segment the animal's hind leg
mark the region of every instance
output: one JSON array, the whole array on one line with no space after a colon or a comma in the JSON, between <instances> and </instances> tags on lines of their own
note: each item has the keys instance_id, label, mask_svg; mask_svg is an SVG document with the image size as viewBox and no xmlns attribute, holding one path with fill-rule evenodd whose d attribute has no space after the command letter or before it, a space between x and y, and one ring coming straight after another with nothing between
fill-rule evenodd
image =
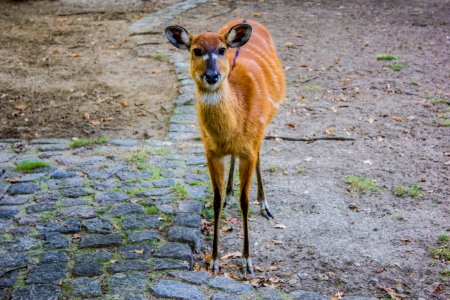
<instances>
[{"instance_id":1,"label":"animal's hind leg","mask_svg":"<svg viewBox=\"0 0 450 300\"><path fill-rule=\"evenodd\" d=\"M274 219L274 216L269 209L269 206L266 200L265 201L265 197L262 179L260 168L260 155L258 151L257 165L256 163L257 183L258 190L257 199L260 205L261 213L266 219L270 219L270 218Z\"/></svg>"},{"instance_id":2,"label":"animal's hind leg","mask_svg":"<svg viewBox=\"0 0 450 300\"><path fill-rule=\"evenodd\" d=\"M229 174L227 186L226 191L226 195L224 203L224 208L226 207L227 203L231 202L233 199L233 187L234 175L235 163L236 159L234 155L231 155L230 162Z\"/></svg>"}]
</instances>

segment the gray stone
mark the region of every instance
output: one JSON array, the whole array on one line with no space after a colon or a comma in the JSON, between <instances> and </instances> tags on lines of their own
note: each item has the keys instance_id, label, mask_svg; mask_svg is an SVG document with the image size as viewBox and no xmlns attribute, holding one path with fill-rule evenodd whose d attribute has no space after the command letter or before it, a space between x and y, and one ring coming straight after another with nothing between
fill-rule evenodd
<instances>
[{"instance_id":1,"label":"gray stone","mask_svg":"<svg viewBox=\"0 0 450 300\"><path fill-rule=\"evenodd\" d=\"M103 156L86 156L88 157L83 157L80 159L81 163L82 166L87 165L92 165L105 162L107 161L107 158Z\"/></svg>"},{"instance_id":2,"label":"gray stone","mask_svg":"<svg viewBox=\"0 0 450 300\"><path fill-rule=\"evenodd\" d=\"M159 189L147 190L140 192L135 195L138 197L143 197L148 198L157 197L170 194L174 192L172 188L161 188Z\"/></svg>"},{"instance_id":3,"label":"gray stone","mask_svg":"<svg viewBox=\"0 0 450 300\"><path fill-rule=\"evenodd\" d=\"M10 161L13 157L14 159L15 155L11 153L8 153L0 152L0 163L4 163Z\"/></svg>"},{"instance_id":4,"label":"gray stone","mask_svg":"<svg viewBox=\"0 0 450 300\"><path fill-rule=\"evenodd\" d=\"M45 234L45 237L44 248L49 249L59 249L68 248L71 240L67 237L57 232L50 232Z\"/></svg>"},{"instance_id":5,"label":"gray stone","mask_svg":"<svg viewBox=\"0 0 450 300\"><path fill-rule=\"evenodd\" d=\"M188 262L191 267L193 263L193 257L191 248L188 245L179 243L174 243L168 242L170 243L163 244L154 254L155 257L162 258L168 258L179 259L184 260Z\"/></svg>"},{"instance_id":6,"label":"gray stone","mask_svg":"<svg viewBox=\"0 0 450 300\"><path fill-rule=\"evenodd\" d=\"M167 179L162 179L154 180L153 183L154 187L157 188L164 188L171 187L175 185L176 185L177 181L173 179L169 178Z\"/></svg>"},{"instance_id":7,"label":"gray stone","mask_svg":"<svg viewBox=\"0 0 450 300\"><path fill-rule=\"evenodd\" d=\"M300 291L295 291L290 294L293 300L326 300L330 298L326 297L325 297L315 292L306 291L298 290Z\"/></svg>"},{"instance_id":8,"label":"gray stone","mask_svg":"<svg viewBox=\"0 0 450 300\"><path fill-rule=\"evenodd\" d=\"M64 280L67 276L67 270L65 264L58 264L42 264L31 268L27 276L26 281L27 284L43 284L56 283L61 280Z\"/></svg>"},{"instance_id":9,"label":"gray stone","mask_svg":"<svg viewBox=\"0 0 450 300\"><path fill-rule=\"evenodd\" d=\"M94 276L98 276L102 274L103 272L103 267L101 263L97 262L76 262L72 270L72 274L75 276L90 276L88 277Z\"/></svg>"},{"instance_id":10,"label":"gray stone","mask_svg":"<svg viewBox=\"0 0 450 300\"><path fill-rule=\"evenodd\" d=\"M159 239L159 235L158 231L152 230L145 230L141 231L133 231L128 233L128 241L131 243L137 243L151 241L155 241Z\"/></svg>"},{"instance_id":11,"label":"gray stone","mask_svg":"<svg viewBox=\"0 0 450 300\"><path fill-rule=\"evenodd\" d=\"M198 228L176 227L171 227L168 231L167 236L169 241L174 242L188 243L191 247L194 252L198 252L200 247L200 231Z\"/></svg>"},{"instance_id":12,"label":"gray stone","mask_svg":"<svg viewBox=\"0 0 450 300\"><path fill-rule=\"evenodd\" d=\"M147 259L151 258L152 252L155 246L143 244L141 245L127 245L121 246L118 250L122 258L127 259Z\"/></svg>"},{"instance_id":13,"label":"gray stone","mask_svg":"<svg viewBox=\"0 0 450 300\"><path fill-rule=\"evenodd\" d=\"M174 210L172 205L166 204L162 204L160 205L156 205L156 209L157 208L162 212L165 214L172 215L174 214Z\"/></svg>"},{"instance_id":14,"label":"gray stone","mask_svg":"<svg viewBox=\"0 0 450 300\"><path fill-rule=\"evenodd\" d=\"M16 288L12 294L12 299L17 300L31 300L29 299L38 300L57 300L61 293L61 289L57 285L49 284L41 284L39 285L33 285L21 288Z\"/></svg>"},{"instance_id":15,"label":"gray stone","mask_svg":"<svg viewBox=\"0 0 450 300\"><path fill-rule=\"evenodd\" d=\"M260 295L262 299L267 300L282 300L282 296L279 290L275 288L267 287L262 287L258 289Z\"/></svg>"},{"instance_id":16,"label":"gray stone","mask_svg":"<svg viewBox=\"0 0 450 300\"><path fill-rule=\"evenodd\" d=\"M111 233L113 228L111 222L107 220L99 218L93 218L95 219L90 219L82 221L82 226L88 231L95 233Z\"/></svg>"},{"instance_id":17,"label":"gray stone","mask_svg":"<svg viewBox=\"0 0 450 300\"><path fill-rule=\"evenodd\" d=\"M85 171L90 179L96 180L97 179L106 179L111 178L114 174L115 173L110 170L100 169L90 169L92 170L87 170Z\"/></svg>"},{"instance_id":18,"label":"gray stone","mask_svg":"<svg viewBox=\"0 0 450 300\"><path fill-rule=\"evenodd\" d=\"M110 144L117 146L126 147L133 147L138 145L139 143L139 141L138 140L128 139L115 139L110 141Z\"/></svg>"},{"instance_id":19,"label":"gray stone","mask_svg":"<svg viewBox=\"0 0 450 300\"><path fill-rule=\"evenodd\" d=\"M146 288L146 283L148 278L148 274L143 272L131 272L127 273L119 273L111 275L109 285L110 292L115 295L131 294L136 293L142 293Z\"/></svg>"},{"instance_id":20,"label":"gray stone","mask_svg":"<svg viewBox=\"0 0 450 300\"><path fill-rule=\"evenodd\" d=\"M115 174L119 179L123 181L132 180L143 179L143 175L141 173L137 172L124 171L120 171ZM148 176L151 177L152 175Z\"/></svg>"},{"instance_id":21,"label":"gray stone","mask_svg":"<svg viewBox=\"0 0 450 300\"><path fill-rule=\"evenodd\" d=\"M22 237L17 238L16 242L12 247L13 250L20 251L26 251L33 250L39 248L40 244L36 239L26 236Z\"/></svg>"},{"instance_id":22,"label":"gray stone","mask_svg":"<svg viewBox=\"0 0 450 300\"><path fill-rule=\"evenodd\" d=\"M40 218L39 216L33 215L22 215L24 216L20 216L17 221L19 225L35 225L36 223Z\"/></svg>"},{"instance_id":23,"label":"gray stone","mask_svg":"<svg viewBox=\"0 0 450 300\"><path fill-rule=\"evenodd\" d=\"M166 259L154 258L152 262L152 269L156 271L167 270L182 270L187 271L191 268L189 262L183 260L173 259Z\"/></svg>"},{"instance_id":24,"label":"gray stone","mask_svg":"<svg viewBox=\"0 0 450 300\"><path fill-rule=\"evenodd\" d=\"M126 230L132 229L145 228L150 228L155 229L159 228L160 224L161 224L160 217L157 215L131 215L133 216L129 216L123 217L122 222L122 228Z\"/></svg>"},{"instance_id":25,"label":"gray stone","mask_svg":"<svg viewBox=\"0 0 450 300\"><path fill-rule=\"evenodd\" d=\"M85 178L81 177L70 177L63 180L56 180L56 179L48 181L48 186L49 190L66 189L73 188L73 193L77 193L76 192L80 193L82 192L77 189L74 188L80 188L84 186L86 181Z\"/></svg>"},{"instance_id":26,"label":"gray stone","mask_svg":"<svg viewBox=\"0 0 450 300\"><path fill-rule=\"evenodd\" d=\"M105 250L98 250L94 252L84 253L80 254L75 257L75 262L78 263L84 263L101 262L105 262L110 260L112 256L113 255L109 252Z\"/></svg>"},{"instance_id":27,"label":"gray stone","mask_svg":"<svg viewBox=\"0 0 450 300\"><path fill-rule=\"evenodd\" d=\"M178 169L183 167L182 163L177 161L168 161L164 160L156 163L155 164L157 168L162 168L162 169L166 168L173 169ZM181 134L188 135L187 133L183 133Z\"/></svg>"},{"instance_id":28,"label":"gray stone","mask_svg":"<svg viewBox=\"0 0 450 300\"><path fill-rule=\"evenodd\" d=\"M75 177L77 174L75 172L59 170L55 170L51 175L50 178L55 179L63 179Z\"/></svg>"},{"instance_id":29,"label":"gray stone","mask_svg":"<svg viewBox=\"0 0 450 300\"><path fill-rule=\"evenodd\" d=\"M71 286L72 289L71 294L76 297L80 296L85 297L92 296L90 297L96 296L100 296L102 293L101 287L101 283L99 280L88 278L79 278L72 281Z\"/></svg>"},{"instance_id":30,"label":"gray stone","mask_svg":"<svg viewBox=\"0 0 450 300\"><path fill-rule=\"evenodd\" d=\"M5 205L21 205L26 203L30 200L29 199L28 197L22 197L18 196L20 197L6 197L2 199L0 199L0 206Z\"/></svg>"},{"instance_id":31,"label":"gray stone","mask_svg":"<svg viewBox=\"0 0 450 300\"><path fill-rule=\"evenodd\" d=\"M0 277L0 288L9 287L13 286L15 283L17 279L19 271L13 271L12 272L6 273L4 276ZM1 300L1 296L0 298Z\"/></svg>"},{"instance_id":32,"label":"gray stone","mask_svg":"<svg viewBox=\"0 0 450 300\"><path fill-rule=\"evenodd\" d=\"M70 149L68 144L49 144L47 145L40 145L38 148L38 150L42 152L46 152L51 151L49 152L58 151L62 151Z\"/></svg>"},{"instance_id":33,"label":"gray stone","mask_svg":"<svg viewBox=\"0 0 450 300\"><path fill-rule=\"evenodd\" d=\"M160 297L178 299L195 300L199 300L204 298L200 289L194 286L170 280L160 280L157 284L152 286L151 289L152 292L155 296Z\"/></svg>"},{"instance_id":34,"label":"gray stone","mask_svg":"<svg viewBox=\"0 0 450 300\"><path fill-rule=\"evenodd\" d=\"M120 246L122 243L122 236L119 234L109 234L105 235L99 234L83 234L85 235L81 235L81 239L79 244L79 248L88 248L86 247L95 248L103 247L116 246Z\"/></svg>"},{"instance_id":35,"label":"gray stone","mask_svg":"<svg viewBox=\"0 0 450 300\"><path fill-rule=\"evenodd\" d=\"M56 205L53 203L40 203L42 204L38 204L27 206L26 208L26 212L29 214L52 210L56 209Z\"/></svg>"},{"instance_id":36,"label":"gray stone","mask_svg":"<svg viewBox=\"0 0 450 300\"><path fill-rule=\"evenodd\" d=\"M93 191L89 189L74 187L75 188L70 188L62 189L61 192L62 195L67 197L74 198L85 196L93 194Z\"/></svg>"},{"instance_id":37,"label":"gray stone","mask_svg":"<svg viewBox=\"0 0 450 300\"><path fill-rule=\"evenodd\" d=\"M198 166L198 165L202 166L206 165L206 160L204 156L193 156L195 157L191 157L186 160L186 165L191 166Z\"/></svg>"},{"instance_id":38,"label":"gray stone","mask_svg":"<svg viewBox=\"0 0 450 300\"><path fill-rule=\"evenodd\" d=\"M7 192L11 195L29 194L33 194L34 193L40 189L38 185L34 183L26 182L24 183L16 183L10 186Z\"/></svg>"},{"instance_id":39,"label":"gray stone","mask_svg":"<svg viewBox=\"0 0 450 300\"><path fill-rule=\"evenodd\" d=\"M180 226L196 228L200 228L201 226L201 219L200 215L196 214L186 213L178 213L175 218L173 224L176 225Z\"/></svg>"},{"instance_id":40,"label":"gray stone","mask_svg":"<svg viewBox=\"0 0 450 300\"><path fill-rule=\"evenodd\" d=\"M196 272L192 271L190 272L176 271L169 273L173 276L181 279L187 282L199 285L203 284L210 276L207 272Z\"/></svg>"},{"instance_id":41,"label":"gray stone","mask_svg":"<svg viewBox=\"0 0 450 300\"><path fill-rule=\"evenodd\" d=\"M95 188L96 190L103 191L116 187L116 185L113 180L108 180L104 181L96 181L91 184L91 187Z\"/></svg>"},{"instance_id":42,"label":"gray stone","mask_svg":"<svg viewBox=\"0 0 450 300\"><path fill-rule=\"evenodd\" d=\"M141 205L132 203L127 203L125 204L120 204L114 207L105 213L115 216L118 215L124 215L140 213L144 213L144 209Z\"/></svg>"},{"instance_id":43,"label":"gray stone","mask_svg":"<svg viewBox=\"0 0 450 300\"><path fill-rule=\"evenodd\" d=\"M96 216L96 212L95 208L90 206L84 205L79 205L81 206L77 206L67 207L57 211L57 215L66 217L87 218L91 218Z\"/></svg>"},{"instance_id":44,"label":"gray stone","mask_svg":"<svg viewBox=\"0 0 450 300\"><path fill-rule=\"evenodd\" d=\"M210 287L222 290L223 291L229 293L238 294L247 293L253 291L253 287L250 285L251 284L238 282L232 279L224 277L215 277L210 279L207 283Z\"/></svg>"},{"instance_id":45,"label":"gray stone","mask_svg":"<svg viewBox=\"0 0 450 300\"><path fill-rule=\"evenodd\" d=\"M32 174L27 174L21 177L19 181L20 182L26 182L35 181L43 178L47 176L47 173L30 173Z\"/></svg>"},{"instance_id":46,"label":"gray stone","mask_svg":"<svg viewBox=\"0 0 450 300\"><path fill-rule=\"evenodd\" d=\"M146 261L135 259L137 260L126 260L114 263L109 266L108 271L108 272L112 273L116 273L132 271L145 271L149 270L149 267Z\"/></svg>"},{"instance_id":47,"label":"gray stone","mask_svg":"<svg viewBox=\"0 0 450 300\"><path fill-rule=\"evenodd\" d=\"M28 143L32 145L58 144L62 144L67 145L69 144L69 140L61 138L35 138L37 139L33 139Z\"/></svg>"},{"instance_id":48,"label":"gray stone","mask_svg":"<svg viewBox=\"0 0 450 300\"><path fill-rule=\"evenodd\" d=\"M60 205L63 207L67 207L81 205L85 205L89 204L89 201L85 199L81 198L65 198L60 201Z\"/></svg>"},{"instance_id":49,"label":"gray stone","mask_svg":"<svg viewBox=\"0 0 450 300\"><path fill-rule=\"evenodd\" d=\"M124 298L124 300L148 300L148 297L144 295L126 295Z\"/></svg>"},{"instance_id":50,"label":"gray stone","mask_svg":"<svg viewBox=\"0 0 450 300\"><path fill-rule=\"evenodd\" d=\"M204 206L204 205L201 201L195 200L184 200L179 202L179 208L178 210L179 212L190 213L200 214Z\"/></svg>"},{"instance_id":51,"label":"gray stone","mask_svg":"<svg viewBox=\"0 0 450 300\"><path fill-rule=\"evenodd\" d=\"M49 232L70 233L78 233L80 230L80 221L78 220L64 220L62 221L52 221L41 224L36 225L36 228L39 232L44 233Z\"/></svg>"},{"instance_id":52,"label":"gray stone","mask_svg":"<svg viewBox=\"0 0 450 300\"><path fill-rule=\"evenodd\" d=\"M68 262L68 255L63 251L46 251L42 256L40 262L41 260L41 263L49 264L50 263L64 263L64 264Z\"/></svg>"},{"instance_id":53,"label":"gray stone","mask_svg":"<svg viewBox=\"0 0 450 300\"><path fill-rule=\"evenodd\" d=\"M211 300L240 300L240 298L234 295L233 295L226 293L221 292L214 294L211 298Z\"/></svg>"},{"instance_id":54,"label":"gray stone","mask_svg":"<svg viewBox=\"0 0 450 300\"><path fill-rule=\"evenodd\" d=\"M94 198L97 203L104 204L114 204L116 203L125 201L129 199L128 195L122 192L103 192L101 193L97 193Z\"/></svg>"},{"instance_id":55,"label":"gray stone","mask_svg":"<svg viewBox=\"0 0 450 300\"><path fill-rule=\"evenodd\" d=\"M49 193L38 194L40 195L35 195L34 198L35 202L40 203L53 202L57 201L60 197L57 193L53 192L47 192Z\"/></svg>"},{"instance_id":56,"label":"gray stone","mask_svg":"<svg viewBox=\"0 0 450 300\"><path fill-rule=\"evenodd\" d=\"M188 193L188 198L195 199L203 199L208 198L208 194L209 195L207 187L202 185L189 185L191 186L186 186L186 189Z\"/></svg>"},{"instance_id":57,"label":"gray stone","mask_svg":"<svg viewBox=\"0 0 450 300\"><path fill-rule=\"evenodd\" d=\"M27 266L28 260L27 256L21 253L16 253L12 252L14 253L7 253L0 255L0 277L5 275L6 273L19 269L24 268Z\"/></svg>"},{"instance_id":58,"label":"gray stone","mask_svg":"<svg viewBox=\"0 0 450 300\"><path fill-rule=\"evenodd\" d=\"M13 219L19 214L20 210L16 208L8 208L0 207L0 219Z\"/></svg>"},{"instance_id":59,"label":"gray stone","mask_svg":"<svg viewBox=\"0 0 450 300\"><path fill-rule=\"evenodd\" d=\"M197 185L200 183L208 182L209 185L209 176L206 174L189 174L185 176L185 180L187 184L192 185Z\"/></svg>"}]
</instances>

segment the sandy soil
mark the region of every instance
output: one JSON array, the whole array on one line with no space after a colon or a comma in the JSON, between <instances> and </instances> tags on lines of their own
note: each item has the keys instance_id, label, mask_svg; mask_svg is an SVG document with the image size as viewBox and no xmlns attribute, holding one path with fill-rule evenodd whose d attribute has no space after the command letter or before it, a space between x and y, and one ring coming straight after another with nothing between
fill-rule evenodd
<instances>
[{"instance_id":1,"label":"sandy soil","mask_svg":"<svg viewBox=\"0 0 450 300\"><path fill-rule=\"evenodd\" d=\"M167 130L167 122L176 92L175 80L170 71L170 65L155 53L154 57L139 57L133 48L134 44L129 38L128 24L175 1L115 1L111 0L91 1L62 0L58 1L0 1L0 8L0 54L2 58L0 62L0 138L64 137L75 137L91 135L164 138Z\"/></svg>"},{"instance_id":2,"label":"sandy soil","mask_svg":"<svg viewBox=\"0 0 450 300\"><path fill-rule=\"evenodd\" d=\"M254 262L260 268L256 282L280 286L289 291L298 289L313 290L329 295L344 294L386 297L389 291L408 299L447 299L449 278L440 276L449 267L448 263L434 259L429 250L438 245L438 236L450 232L449 170L450 150L449 128L441 125L449 118L450 76L449 1L403 1L389 2L361 1L356 4L345 1L277 1L239 2L231 12L209 19L205 17L230 11L231 1L213 2L180 16L175 22L195 32L217 29L228 20L234 18L253 18L267 25L272 32L286 69L288 92L286 101L269 130L269 134L294 137L341 136L355 138L354 142L319 141L314 143L266 141L263 147L262 160L268 200L276 216L275 221L267 221L259 215L258 204L252 203L254 214L251 222ZM241 250L241 235L238 208L228 210L228 222L222 236L223 256ZM377 180L378 192L350 193L343 177L351 175ZM395 197L391 189L400 184L420 184L422 197ZM405 67L399 72L386 68L390 62L376 60L376 54L392 52ZM223 265L223 272L238 276L237 259L227 259ZM209 251L210 239L204 253Z\"/></svg>"}]
</instances>

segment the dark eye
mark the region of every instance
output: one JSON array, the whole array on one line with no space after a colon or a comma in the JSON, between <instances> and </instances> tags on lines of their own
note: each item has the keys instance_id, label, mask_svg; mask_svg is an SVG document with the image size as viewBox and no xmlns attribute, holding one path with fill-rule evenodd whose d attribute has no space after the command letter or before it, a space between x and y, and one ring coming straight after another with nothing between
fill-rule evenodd
<instances>
[{"instance_id":1,"label":"dark eye","mask_svg":"<svg viewBox=\"0 0 450 300\"><path fill-rule=\"evenodd\" d=\"M225 54L225 48L222 48L218 49L218 54L222 56Z\"/></svg>"},{"instance_id":2,"label":"dark eye","mask_svg":"<svg viewBox=\"0 0 450 300\"><path fill-rule=\"evenodd\" d=\"M193 50L195 56L202 56L203 54L202 50L197 48Z\"/></svg>"}]
</instances>

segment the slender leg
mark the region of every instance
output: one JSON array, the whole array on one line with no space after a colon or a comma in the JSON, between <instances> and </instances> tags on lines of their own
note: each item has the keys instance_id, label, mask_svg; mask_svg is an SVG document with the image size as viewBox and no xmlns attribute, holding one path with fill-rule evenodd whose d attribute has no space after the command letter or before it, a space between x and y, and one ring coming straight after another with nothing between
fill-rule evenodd
<instances>
[{"instance_id":1,"label":"slender leg","mask_svg":"<svg viewBox=\"0 0 450 300\"><path fill-rule=\"evenodd\" d=\"M245 277L248 273L253 276L254 274L253 268L250 256L249 245L248 217L249 203L248 196L252 177L255 167L257 158L240 158L240 163L239 167L241 192L240 197L240 204L242 213L243 225L244 236L242 258L242 272Z\"/></svg>"},{"instance_id":2,"label":"slender leg","mask_svg":"<svg viewBox=\"0 0 450 300\"><path fill-rule=\"evenodd\" d=\"M266 200L265 201L265 197L262 179L260 168L260 155L258 151L257 166L256 164L257 182L258 190L257 199L260 205L261 214L267 219L271 218L274 219L274 217L270 210L269 211L269 206Z\"/></svg>"},{"instance_id":3,"label":"slender leg","mask_svg":"<svg viewBox=\"0 0 450 300\"><path fill-rule=\"evenodd\" d=\"M217 274L219 270L219 263L218 250L220 229L220 217L222 205L222 192L223 188L224 168L223 163L221 158L210 154L209 156L207 153L207 159L214 195L213 205L214 211L214 233L213 246L212 259L210 265L212 271Z\"/></svg>"},{"instance_id":4,"label":"slender leg","mask_svg":"<svg viewBox=\"0 0 450 300\"><path fill-rule=\"evenodd\" d=\"M236 160L234 155L231 155L230 161L230 165L228 181L226 191L226 195L224 205L223 207L225 208L228 202L232 201L233 195L233 186L234 176L235 160Z\"/></svg>"}]
</instances>

